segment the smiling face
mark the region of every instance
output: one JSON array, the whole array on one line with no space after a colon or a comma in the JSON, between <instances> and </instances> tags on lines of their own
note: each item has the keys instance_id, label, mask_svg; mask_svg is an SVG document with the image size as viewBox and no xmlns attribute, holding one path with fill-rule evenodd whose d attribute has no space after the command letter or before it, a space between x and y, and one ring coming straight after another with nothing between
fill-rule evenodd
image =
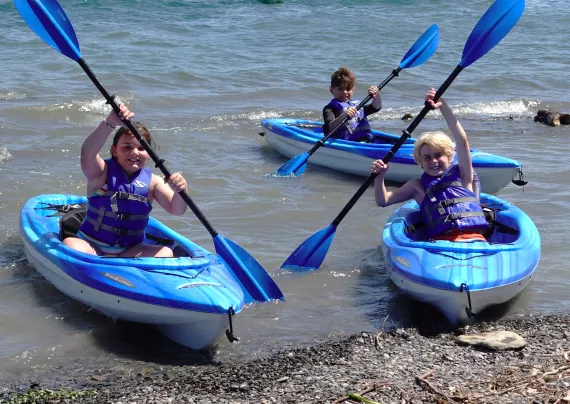
<instances>
[{"instance_id":1,"label":"smiling face","mask_svg":"<svg viewBox=\"0 0 570 404\"><path fill-rule=\"evenodd\" d=\"M336 100L340 102L348 102L352 97L354 92L355 82L355 76L353 72L349 69L345 67L341 67L331 75L330 91L331 93Z\"/></svg>"},{"instance_id":2,"label":"smiling face","mask_svg":"<svg viewBox=\"0 0 570 404\"><path fill-rule=\"evenodd\" d=\"M413 155L415 160L429 176L440 176L448 169L452 162L454 157L454 144L451 140L444 132L436 131L423 133L415 142Z\"/></svg>"},{"instance_id":3,"label":"smiling face","mask_svg":"<svg viewBox=\"0 0 570 404\"><path fill-rule=\"evenodd\" d=\"M142 169L149 159L149 155L146 151L136 139L134 136L127 132L120 136L116 145L111 146L111 152L113 156L128 175L131 175Z\"/></svg>"},{"instance_id":4,"label":"smiling face","mask_svg":"<svg viewBox=\"0 0 570 404\"><path fill-rule=\"evenodd\" d=\"M347 102L352 98L354 91L354 87L350 88L346 86L340 85L342 86L332 86L330 87L330 91L333 96L337 101L343 102Z\"/></svg>"},{"instance_id":5,"label":"smiling face","mask_svg":"<svg viewBox=\"0 0 570 404\"><path fill-rule=\"evenodd\" d=\"M421 167L428 175L436 177L441 176L449 167L451 163L450 158L442 150L424 143L424 145L420 149Z\"/></svg>"}]
</instances>

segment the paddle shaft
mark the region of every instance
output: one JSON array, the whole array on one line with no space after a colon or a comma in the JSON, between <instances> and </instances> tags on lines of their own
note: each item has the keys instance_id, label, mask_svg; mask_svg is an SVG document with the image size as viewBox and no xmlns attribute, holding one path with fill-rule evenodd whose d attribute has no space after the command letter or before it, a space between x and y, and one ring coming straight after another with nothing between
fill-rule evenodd
<instances>
[{"instance_id":1,"label":"paddle shaft","mask_svg":"<svg viewBox=\"0 0 570 404\"><path fill-rule=\"evenodd\" d=\"M124 120L127 127L147 152L151 158L155 163L155 165L164 175L167 180L172 174L164 164L164 160L160 158L132 123L130 120ZM113 96L109 94L102 84L82 57L76 60L88 76L107 101L107 102L118 115L120 113L120 109ZM192 200L186 191L180 191L178 193L207 230L213 238L219 234L208 221L198 207Z\"/></svg>"},{"instance_id":2,"label":"paddle shaft","mask_svg":"<svg viewBox=\"0 0 570 404\"><path fill-rule=\"evenodd\" d=\"M346 116L341 123L332 130L324 137L318 141L308 153L310 156L328 140L337 130L349 120L352 118ZM398 67L399 68L394 69L390 75L381 83L377 86L379 91L383 89L394 77L397 77L402 68ZM366 98L357 105L356 109L359 110L365 106L372 98L372 97L369 93Z\"/></svg>"},{"instance_id":3,"label":"paddle shaft","mask_svg":"<svg viewBox=\"0 0 570 404\"><path fill-rule=\"evenodd\" d=\"M388 163L398 150L411 135L411 134L428 113L432 109L427 103L406 130L404 130L402 135L382 160L384 163ZM338 215L332 222L332 226L338 226L340 223L367 189L377 177L378 173L371 173L366 180ZM437 91L433 99L436 103L439 99L463 69L459 64L457 66L440 88Z\"/></svg>"}]
</instances>

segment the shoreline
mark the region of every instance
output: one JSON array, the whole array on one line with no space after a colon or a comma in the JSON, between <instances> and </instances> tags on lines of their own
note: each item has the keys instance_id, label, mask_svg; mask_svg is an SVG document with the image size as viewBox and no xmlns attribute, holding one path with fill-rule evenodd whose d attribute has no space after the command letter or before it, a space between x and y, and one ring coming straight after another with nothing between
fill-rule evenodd
<instances>
[{"instance_id":1,"label":"shoreline","mask_svg":"<svg viewBox=\"0 0 570 404\"><path fill-rule=\"evenodd\" d=\"M149 364L145 367L134 367L98 369L97 374L88 371L74 375L65 384L65 390L85 393L83 397L52 399L37 398L35 402L134 403L333 403L349 402L346 392L358 393L367 398L382 403L434 403L453 402L476 403L570 403L570 315L534 316L529 315L512 319L478 323L454 331L440 327L398 329L388 332L361 332L339 341L331 341L304 348L287 349L267 357L239 363L222 363L212 366L178 366ZM515 332L526 340L526 346L517 350L494 351L457 344L457 335L499 330ZM21 387L0 394L0 402L6 402L28 389ZM44 386L36 382L26 385L38 390L63 388L56 386ZM93 390L97 395L85 394Z\"/></svg>"}]
</instances>

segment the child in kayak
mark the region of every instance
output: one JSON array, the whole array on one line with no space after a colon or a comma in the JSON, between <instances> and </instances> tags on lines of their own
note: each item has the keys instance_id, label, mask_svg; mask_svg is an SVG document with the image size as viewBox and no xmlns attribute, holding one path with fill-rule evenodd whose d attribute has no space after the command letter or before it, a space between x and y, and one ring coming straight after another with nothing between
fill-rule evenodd
<instances>
[{"instance_id":1,"label":"child in kayak","mask_svg":"<svg viewBox=\"0 0 570 404\"><path fill-rule=\"evenodd\" d=\"M156 200L166 211L174 215L183 215L188 206L177 192L187 189L186 179L179 173L173 173L166 182L145 166L150 156L126 126L124 121L133 118L135 114L121 103L119 116L113 110L84 141L81 151L81 168L87 179L87 188L88 202L86 208L86 216L81 225L76 237L66 237L63 244L80 251L96 255L109 255L121 257L141 256L146 257L173 257L173 250L164 246L141 244L145 237L145 230L152 207L152 202ZM104 161L99 154L109 136L118 126L110 151L112 157ZM154 144L149 131L137 121L132 123L149 144Z\"/></svg>"},{"instance_id":2,"label":"child in kayak","mask_svg":"<svg viewBox=\"0 0 570 404\"><path fill-rule=\"evenodd\" d=\"M433 100L436 91L432 88L426 95L426 102L434 109L440 110L455 140L455 148L457 155L457 163L453 163L454 145L450 138L442 132L428 132L419 137L415 143L414 152L414 159L422 168L424 172L420 178L411 180L399 188L389 191L385 188L384 175L390 166L381 160L374 161L369 170L377 175L375 185L375 197L377 205L383 207L413 199L417 202L420 207L428 239L455 241L487 241L482 234L488 227L479 199L479 181L473 169L467 135L444 99L440 98L436 104Z\"/></svg>"},{"instance_id":3,"label":"child in kayak","mask_svg":"<svg viewBox=\"0 0 570 404\"><path fill-rule=\"evenodd\" d=\"M367 117L368 116L379 111L382 107L382 103L378 88L374 85L369 87L368 92L374 101L357 111L356 107L360 101L352 99L355 83L355 75L351 70L345 67L341 67L331 75L331 80L330 91L334 98L323 108L323 115L324 123L323 128L325 135L338 126L344 119L347 116L351 118L341 127L337 129L331 137L336 138L359 142L367 142L374 143L374 138Z\"/></svg>"}]
</instances>

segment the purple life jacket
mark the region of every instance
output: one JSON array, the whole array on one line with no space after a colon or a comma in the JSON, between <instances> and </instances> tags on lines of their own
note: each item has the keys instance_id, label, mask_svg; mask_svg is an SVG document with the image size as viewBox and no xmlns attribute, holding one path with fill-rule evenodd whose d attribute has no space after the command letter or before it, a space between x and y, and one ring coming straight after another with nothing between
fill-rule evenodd
<instances>
[{"instance_id":1,"label":"purple life jacket","mask_svg":"<svg viewBox=\"0 0 570 404\"><path fill-rule=\"evenodd\" d=\"M438 235L454 231L482 231L487 230L489 226L485 218L483 210L480 204L478 195L480 189L478 176L474 173L475 181L475 193L462 186L459 168L457 164L452 164L441 177L434 177L424 173L421 177L421 182L426 192L420 208L426 227L428 237L432 238Z\"/></svg>"},{"instance_id":2,"label":"purple life jacket","mask_svg":"<svg viewBox=\"0 0 570 404\"><path fill-rule=\"evenodd\" d=\"M147 198L152 174L150 168L144 168L140 170L129 180L119 163L114 159L106 159L107 169L107 180L105 185L95 194L89 197L86 207L86 216L79 230L88 236L111 246L129 247L141 243L145 237L145 229L148 223L152 207Z\"/></svg>"},{"instance_id":3,"label":"purple life jacket","mask_svg":"<svg viewBox=\"0 0 570 404\"><path fill-rule=\"evenodd\" d=\"M372 140L373 137L371 128L362 108L358 112L356 116L352 118L335 131L332 137L352 141ZM335 99L332 99L327 106L333 108L337 117L348 108L351 106L356 108L360 101L356 100L351 100L347 102L341 102Z\"/></svg>"}]
</instances>

